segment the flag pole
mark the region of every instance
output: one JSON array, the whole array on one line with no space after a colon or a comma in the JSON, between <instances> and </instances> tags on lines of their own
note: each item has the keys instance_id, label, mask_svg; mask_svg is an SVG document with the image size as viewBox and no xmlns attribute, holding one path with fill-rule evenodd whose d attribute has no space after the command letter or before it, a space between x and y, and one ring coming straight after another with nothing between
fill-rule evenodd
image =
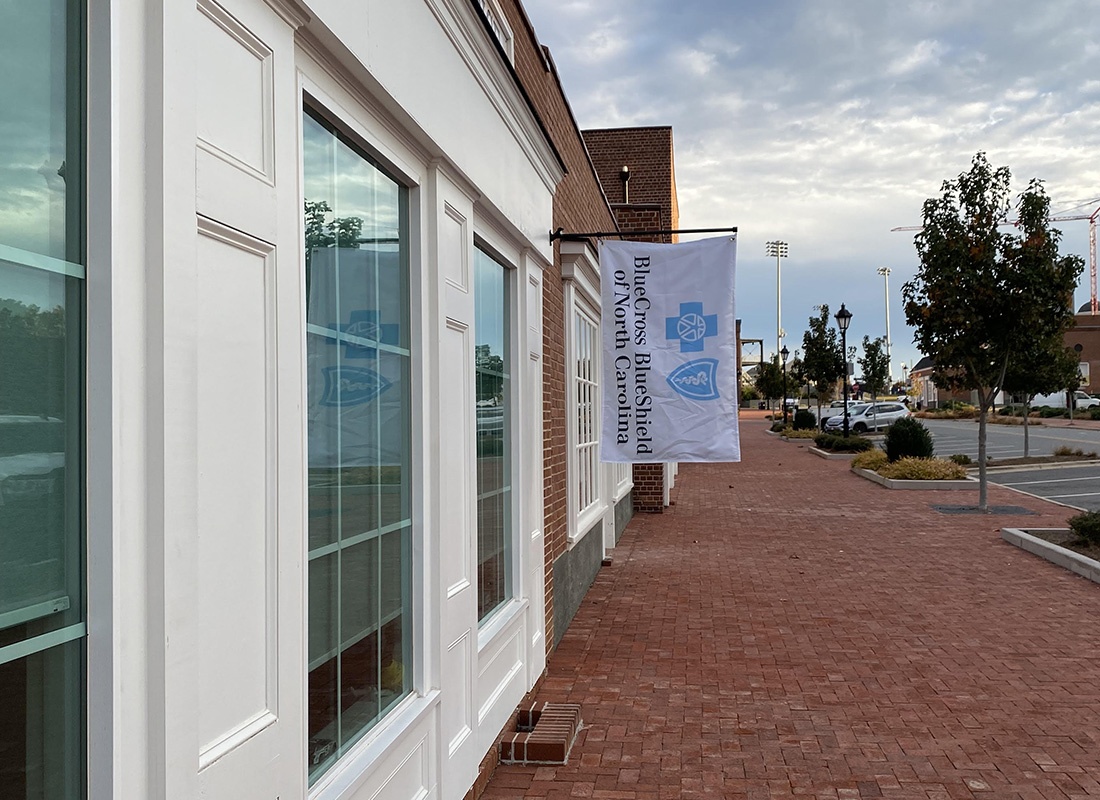
<instances>
[{"instance_id":1,"label":"flag pole","mask_svg":"<svg viewBox=\"0 0 1100 800\"><path fill-rule=\"evenodd\" d=\"M735 226L727 228L711 228L664 230L636 230L605 232L567 233L561 228L549 232L549 239L551 243L557 240L575 241L593 238L650 236L711 233L737 233L739 229Z\"/></svg>"}]
</instances>

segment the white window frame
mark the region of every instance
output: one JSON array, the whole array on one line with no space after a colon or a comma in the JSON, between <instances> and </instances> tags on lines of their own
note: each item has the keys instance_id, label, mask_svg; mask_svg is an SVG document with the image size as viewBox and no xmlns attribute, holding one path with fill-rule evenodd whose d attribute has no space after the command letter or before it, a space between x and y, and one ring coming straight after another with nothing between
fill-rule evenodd
<instances>
[{"instance_id":1,"label":"white window frame","mask_svg":"<svg viewBox=\"0 0 1100 800\"><path fill-rule=\"evenodd\" d=\"M477 0L479 6L486 16L493 32L507 56L509 62L513 64L515 60L514 49L514 34L497 0Z\"/></svg>"},{"instance_id":2,"label":"white window frame","mask_svg":"<svg viewBox=\"0 0 1100 800\"><path fill-rule=\"evenodd\" d=\"M311 40L298 39L296 53L298 138L301 143L300 121L306 105L322 109L338 122L342 131L353 138L384 167L390 177L408 188L410 335L411 454L414 460L411 503L413 560L411 566L411 693L359 738L357 742L308 789L309 800L333 800L347 796L350 787L370 773L384 753L406 731L423 723L439 703L439 691L432 686L431 668L438 654L429 634L425 611L434 601L423 550L429 539L426 523L430 516L427 482L430 459L426 390L428 364L424 328L428 316L423 255L426 249L425 208L429 157L414 139L410 138L375 99L357 89L355 82ZM303 642L308 642L308 612L303 618ZM307 562L306 537L302 539L302 559Z\"/></svg>"},{"instance_id":3,"label":"white window frame","mask_svg":"<svg viewBox=\"0 0 1100 800\"><path fill-rule=\"evenodd\" d=\"M597 527L602 517L604 528L614 527L613 506L633 488L631 464L604 464L597 459L594 474L595 493L589 503L582 509L579 487L581 464L578 414L579 402L576 372L578 353L576 326L579 315L586 315L598 325L594 343L594 432L596 442L600 439L602 416L602 399L600 385L602 366L602 350L600 277L598 256L590 246L582 242L561 242L560 250L564 295L566 414L568 543L572 544ZM614 537L612 531L605 531L605 539Z\"/></svg>"},{"instance_id":4,"label":"white window frame","mask_svg":"<svg viewBox=\"0 0 1100 800\"><path fill-rule=\"evenodd\" d=\"M567 335L567 367L568 383L566 407L567 421L570 535L574 539L580 537L602 517L607 505L605 482L599 459L599 439L601 430L600 397L601 356L600 339L600 315L593 304L573 287L567 287L568 302L566 315ZM584 375L579 365L586 355L589 361L588 376ZM578 325L591 325L588 335L580 336ZM581 424L585 413L591 415L585 424Z\"/></svg>"},{"instance_id":5,"label":"white window frame","mask_svg":"<svg viewBox=\"0 0 1100 800\"><path fill-rule=\"evenodd\" d=\"M508 398L511 410L510 428L506 428L509 448L508 460L510 501L508 506L509 524L505 545L505 561L508 572L505 582L505 596L499 605L478 622L480 648L493 638L501 627L519 612L517 602L522 596L520 584L521 569L520 562L522 544L517 534L521 526L520 506L521 502L519 431L519 410L521 401L518 372L521 364L517 356L521 343L517 322L520 285L517 254L509 252L515 248L507 246L507 241L482 218L475 218L474 235L474 247L505 271L505 301L507 305L508 319L506 330L508 361L506 367L510 376ZM477 539L481 535L476 523L472 532ZM476 540L473 544L475 556L479 559L478 545ZM477 465L475 450L472 468L476 475Z\"/></svg>"}]
</instances>

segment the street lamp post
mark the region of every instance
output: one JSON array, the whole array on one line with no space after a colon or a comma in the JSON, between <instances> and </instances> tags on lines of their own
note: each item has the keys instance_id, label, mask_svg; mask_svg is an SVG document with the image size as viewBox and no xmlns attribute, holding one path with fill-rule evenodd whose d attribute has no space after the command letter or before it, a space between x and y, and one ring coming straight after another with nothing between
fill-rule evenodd
<instances>
[{"instance_id":1,"label":"street lamp post","mask_svg":"<svg viewBox=\"0 0 1100 800\"><path fill-rule=\"evenodd\" d=\"M783 419L784 427L786 427L788 414L787 409L787 396L788 392L787 375L787 359L789 355L788 349L784 346L780 352L782 358L783 372Z\"/></svg>"},{"instance_id":2,"label":"street lamp post","mask_svg":"<svg viewBox=\"0 0 1100 800\"><path fill-rule=\"evenodd\" d=\"M766 243L766 255L770 257L775 257L777 266L777 349L777 354L782 346L783 332L781 322L781 263L780 259L788 256L788 245L786 242L775 240Z\"/></svg>"},{"instance_id":3,"label":"street lamp post","mask_svg":"<svg viewBox=\"0 0 1100 800\"><path fill-rule=\"evenodd\" d=\"M846 333L852 316L843 303L835 316L836 321L842 337L843 369L843 400L844 404L843 413L843 434L846 439L849 435L848 380L848 367L846 341Z\"/></svg>"},{"instance_id":4,"label":"street lamp post","mask_svg":"<svg viewBox=\"0 0 1100 800\"><path fill-rule=\"evenodd\" d=\"M889 276L892 270L888 267L881 267L877 269L877 273L883 276L885 281L885 310L886 332L886 352L888 360L888 382L892 381L892 359L890 329L889 300Z\"/></svg>"}]
</instances>

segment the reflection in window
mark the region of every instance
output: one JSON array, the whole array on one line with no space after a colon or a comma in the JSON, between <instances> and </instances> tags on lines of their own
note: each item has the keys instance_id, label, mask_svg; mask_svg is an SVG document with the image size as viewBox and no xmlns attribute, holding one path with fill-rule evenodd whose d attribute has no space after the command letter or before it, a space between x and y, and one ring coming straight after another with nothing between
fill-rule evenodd
<instances>
[{"instance_id":1,"label":"reflection in window","mask_svg":"<svg viewBox=\"0 0 1100 800\"><path fill-rule=\"evenodd\" d=\"M509 311L507 270L478 248L475 263L475 365L477 456L477 539L478 619L482 622L511 596L511 474L510 463L511 433Z\"/></svg>"},{"instance_id":2,"label":"reflection in window","mask_svg":"<svg viewBox=\"0 0 1100 800\"><path fill-rule=\"evenodd\" d=\"M83 361L83 35L82 4L63 0L39 0L33 3L0 3L0 141L0 797L10 800L77 800L84 797L84 742Z\"/></svg>"},{"instance_id":3,"label":"reflection in window","mask_svg":"<svg viewBox=\"0 0 1100 800\"><path fill-rule=\"evenodd\" d=\"M311 784L411 689L410 636L411 516L407 192L321 116L306 112L303 143L307 301L308 549L309 768Z\"/></svg>"}]
</instances>

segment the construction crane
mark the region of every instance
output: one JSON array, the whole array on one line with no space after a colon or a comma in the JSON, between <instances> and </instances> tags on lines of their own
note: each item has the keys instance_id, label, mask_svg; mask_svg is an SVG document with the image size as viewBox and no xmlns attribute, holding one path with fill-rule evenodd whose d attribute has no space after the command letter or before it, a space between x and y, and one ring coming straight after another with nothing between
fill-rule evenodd
<instances>
[{"instance_id":1,"label":"construction crane","mask_svg":"<svg viewBox=\"0 0 1100 800\"><path fill-rule=\"evenodd\" d=\"M1096 227L1097 219L1100 214L1100 205L1090 214L1068 215L1060 215L1049 218L1049 222L1073 221L1078 220L1088 220L1089 224L1090 285L1090 294L1091 304L1090 313L1094 315L1100 313L1100 305L1098 305L1097 280L1097 242ZM912 231L921 231L924 226L902 226L893 228L891 232ZM1015 225L1017 221L1007 221L1001 225Z\"/></svg>"}]
</instances>

